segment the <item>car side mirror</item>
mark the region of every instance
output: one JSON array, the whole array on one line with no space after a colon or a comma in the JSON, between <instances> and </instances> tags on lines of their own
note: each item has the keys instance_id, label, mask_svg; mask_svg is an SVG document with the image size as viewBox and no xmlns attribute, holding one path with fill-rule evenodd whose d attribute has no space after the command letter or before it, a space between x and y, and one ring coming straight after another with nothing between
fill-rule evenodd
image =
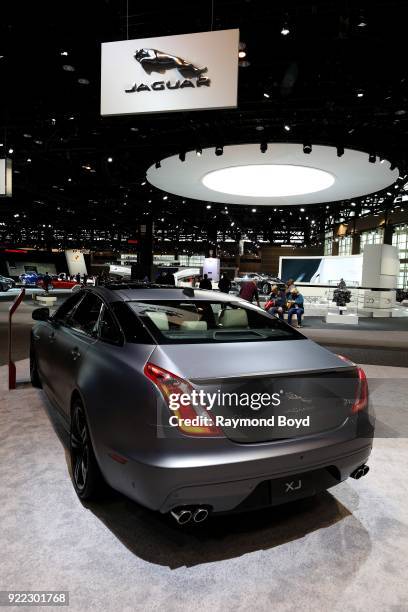
<instances>
[{"instance_id":1,"label":"car side mirror","mask_svg":"<svg viewBox=\"0 0 408 612\"><path fill-rule=\"evenodd\" d=\"M48 321L50 317L50 313L49 308L45 307L40 307L42 308L36 308L32 313L32 319L38 321Z\"/></svg>"}]
</instances>

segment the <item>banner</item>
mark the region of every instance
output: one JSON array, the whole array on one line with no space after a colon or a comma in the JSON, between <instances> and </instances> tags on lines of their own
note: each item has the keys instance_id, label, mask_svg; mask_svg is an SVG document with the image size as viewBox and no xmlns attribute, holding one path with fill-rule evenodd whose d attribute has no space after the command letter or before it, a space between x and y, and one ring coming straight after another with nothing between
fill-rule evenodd
<instances>
[{"instance_id":1,"label":"banner","mask_svg":"<svg viewBox=\"0 0 408 612\"><path fill-rule=\"evenodd\" d=\"M0 196L4 196L11 197L12 195L12 163L11 159L0 159Z\"/></svg>"},{"instance_id":2,"label":"banner","mask_svg":"<svg viewBox=\"0 0 408 612\"><path fill-rule=\"evenodd\" d=\"M237 107L239 29L232 29L181 35L103 43L101 51L101 115L113 115Z\"/></svg>"},{"instance_id":3,"label":"banner","mask_svg":"<svg viewBox=\"0 0 408 612\"><path fill-rule=\"evenodd\" d=\"M83 251L76 249L71 250L66 250L65 252L69 273L71 275L75 275L78 273L81 275L87 274L87 270L84 258Z\"/></svg>"}]
</instances>

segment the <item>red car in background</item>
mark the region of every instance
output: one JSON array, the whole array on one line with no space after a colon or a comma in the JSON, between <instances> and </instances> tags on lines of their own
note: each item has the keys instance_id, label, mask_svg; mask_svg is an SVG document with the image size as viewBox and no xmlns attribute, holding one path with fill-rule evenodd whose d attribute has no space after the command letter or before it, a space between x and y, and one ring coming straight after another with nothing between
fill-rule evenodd
<instances>
[{"instance_id":1,"label":"red car in background","mask_svg":"<svg viewBox=\"0 0 408 612\"><path fill-rule=\"evenodd\" d=\"M55 289L67 289L72 290L73 287L77 286L78 288L81 287L81 284L74 280L61 279L57 277L53 277L50 284L50 288ZM43 287L43 279L39 279L37 283L37 287Z\"/></svg>"}]
</instances>

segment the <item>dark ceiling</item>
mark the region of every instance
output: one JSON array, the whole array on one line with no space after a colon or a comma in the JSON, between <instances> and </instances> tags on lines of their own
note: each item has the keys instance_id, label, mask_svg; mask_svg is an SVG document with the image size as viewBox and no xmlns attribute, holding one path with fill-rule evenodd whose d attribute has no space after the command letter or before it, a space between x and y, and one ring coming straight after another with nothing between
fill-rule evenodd
<instances>
[{"instance_id":1,"label":"dark ceiling","mask_svg":"<svg viewBox=\"0 0 408 612\"><path fill-rule=\"evenodd\" d=\"M396 163L404 176L407 168L408 84L405 35L408 12L406 0L317 1L313 2L260 0L184 0L173 2L110 0L53 3L12 1L2 8L0 27L0 155L13 148L14 192L12 200L0 199L0 241L4 244L63 246L67 244L106 246L136 235L138 224L154 215L156 229L172 241L184 233L196 238L214 228L235 239L241 230L253 230L254 242L260 234L272 242L282 229L304 232L306 244L318 241L329 211L333 222L370 206L377 211L393 204L391 199L383 193L351 209L349 202L307 208L307 212L240 207L215 205L209 210L206 203L192 203L171 195L165 202L162 193L143 184L146 169L153 161L186 149L236 143L286 141L339 145L373 152ZM239 27L241 41L246 43L248 66L239 69L239 105L237 109L104 118L99 116L100 44L107 41L211 30ZM280 33L284 22L290 31L286 37ZM310 235L310 223L313 218L317 229Z\"/></svg>"}]
</instances>

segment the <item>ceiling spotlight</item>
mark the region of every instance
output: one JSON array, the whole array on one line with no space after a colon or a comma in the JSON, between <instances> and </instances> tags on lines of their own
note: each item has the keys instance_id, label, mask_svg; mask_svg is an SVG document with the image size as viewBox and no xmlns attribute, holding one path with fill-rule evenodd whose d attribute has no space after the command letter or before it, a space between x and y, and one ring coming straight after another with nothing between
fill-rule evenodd
<instances>
[{"instance_id":1,"label":"ceiling spotlight","mask_svg":"<svg viewBox=\"0 0 408 612\"><path fill-rule=\"evenodd\" d=\"M268 147L267 143L266 142L262 142L260 145L260 149L262 153L265 153L267 151Z\"/></svg>"},{"instance_id":2,"label":"ceiling spotlight","mask_svg":"<svg viewBox=\"0 0 408 612\"><path fill-rule=\"evenodd\" d=\"M344 147L342 146L337 146L337 156L340 157L344 155Z\"/></svg>"},{"instance_id":3,"label":"ceiling spotlight","mask_svg":"<svg viewBox=\"0 0 408 612\"><path fill-rule=\"evenodd\" d=\"M209 203L206 207L207 209L211 209L211 205Z\"/></svg>"},{"instance_id":4,"label":"ceiling spotlight","mask_svg":"<svg viewBox=\"0 0 408 612\"><path fill-rule=\"evenodd\" d=\"M186 158L186 153L187 152L183 151L179 153L179 158L181 162L184 162Z\"/></svg>"},{"instance_id":5,"label":"ceiling spotlight","mask_svg":"<svg viewBox=\"0 0 408 612\"><path fill-rule=\"evenodd\" d=\"M256 208L252 208L252 212L254 213L258 210Z\"/></svg>"},{"instance_id":6,"label":"ceiling spotlight","mask_svg":"<svg viewBox=\"0 0 408 612\"><path fill-rule=\"evenodd\" d=\"M25 160L29 163L31 163L32 159L31 161L31 157L30 159L29 157Z\"/></svg>"},{"instance_id":7,"label":"ceiling spotlight","mask_svg":"<svg viewBox=\"0 0 408 612\"><path fill-rule=\"evenodd\" d=\"M241 59L245 58L247 54L246 55L246 51L242 50L240 52L239 50L238 57Z\"/></svg>"},{"instance_id":8,"label":"ceiling spotlight","mask_svg":"<svg viewBox=\"0 0 408 612\"><path fill-rule=\"evenodd\" d=\"M112 157L108 157L107 160L108 163L112 163L113 162L113 158Z\"/></svg>"},{"instance_id":9,"label":"ceiling spotlight","mask_svg":"<svg viewBox=\"0 0 408 612\"><path fill-rule=\"evenodd\" d=\"M309 143L305 143L303 146L303 152L306 154L310 154L312 151L312 145Z\"/></svg>"},{"instance_id":10,"label":"ceiling spotlight","mask_svg":"<svg viewBox=\"0 0 408 612\"><path fill-rule=\"evenodd\" d=\"M82 85L89 85L90 83L90 81L88 79L84 78L78 78L78 83Z\"/></svg>"},{"instance_id":11,"label":"ceiling spotlight","mask_svg":"<svg viewBox=\"0 0 408 612\"><path fill-rule=\"evenodd\" d=\"M168 198L168 197L166 194L164 197L163 195L163 200L167 200Z\"/></svg>"},{"instance_id":12,"label":"ceiling spotlight","mask_svg":"<svg viewBox=\"0 0 408 612\"><path fill-rule=\"evenodd\" d=\"M355 202L351 202L351 206L354 207L356 206L356 203Z\"/></svg>"},{"instance_id":13,"label":"ceiling spotlight","mask_svg":"<svg viewBox=\"0 0 408 612\"><path fill-rule=\"evenodd\" d=\"M357 93L357 97L360 98L361 98L365 95L364 94L362 91L358 91Z\"/></svg>"},{"instance_id":14,"label":"ceiling spotlight","mask_svg":"<svg viewBox=\"0 0 408 612\"><path fill-rule=\"evenodd\" d=\"M291 128L289 128L291 127L287 124L284 125L284 130L288 132L289 132Z\"/></svg>"},{"instance_id":15,"label":"ceiling spotlight","mask_svg":"<svg viewBox=\"0 0 408 612\"><path fill-rule=\"evenodd\" d=\"M370 153L369 154L369 158L368 158L370 163L375 163L376 161L376 154L372 152Z\"/></svg>"},{"instance_id":16,"label":"ceiling spotlight","mask_svg":"<svg viewBox=\"0 0 408 612\"><path fill-rule=\"evenodd\" d=\"M303 212L306 210L304 208L300 208L300 211Z\"/></svg>"},{"instance_id":17,"label":"ceiling spotlight","mask_svg":"<svg viewBox=\"0 0 408 612\"><path fill-rule=\"evenodd\" d=\"M264 92L263 96L268 99L270 98L270 95L266 92Z\"/></svg>"},{"instance_id":18,"label":"ceiling spotlight","mask_svg":"<svg viewBox=\"0 0 408 612\"><path fill-rule=\"evenodd\" d=\"M199 146L196 150L196 154L197 156L201 156L202 154L202 148L200 147Z\"/></svg>"},{"instance_id":19,"label":"ceiling spotlight","mask_svg":"<svg viewBox=\"0 0 408 612\"><path fill-rule=\"evenodd\" d=\"M8 153L11 154L15 151L14 150L13 148L9 148Z\"/></svg>"},{"instance_id":20,"label":"ceiling spotlight","mask_svg":"<svg viewBox=\"0 0 408 612\"><path fill-rule=\"evenodd\" d=\"M358 21L357 26L358 27L363 28L367 26L367 22L363 14L361 14Z\"/></svg>"},{"instance_id":21,"label":"ceiling spotlight","mask_svg":"<svg viewBox=\"0 0 408 612\"><path fill-rule=\"evenodd\" d=\"M281 35L286 36L290 33L290 30L287 23L284 23L284 24L281 30Z\"/></svg>"},{"instance_id":22,"label":"ceiling spotlight","mask_svg":"<svg viewBox=\"0 0 408 612\"><path fill-rule=\"evenodd\" d=\"M161 162L159 161L158 160L155 164L155 168L157 169L161 167Z\"/></svg>"},{"instance_id":23,"label":"ceiling spotlight","mask_svg":"<svg viewBox=\"0 0 408 612\"><path fill-rule=\"evenodd\" d=\"M68 56L68 52L66 51L61 51L60 54L62 56Z\"/></svg>"},{"instance_id":24,"label":"ceiling spotlight","mask_svg":"<svg viewBox=\"0 0 408 612\"><path fill-rule=\"evenodd\" d=\"M146 181L142 181L141 184L143 186L147 185L146 184Z\"/></svg>"},{"instance_id":25,"label":"ceiling spotlight","mask_svg":"<svg viewBox=\"0 0 408 612\"><path fill-rule=\"evenodd\" d=\"M71 65L65 64L62 67L63 70L69 72L73 72L75 71L75 67Z\"/></svg>"},{"instance_id":26,"label":"ceiling spotlight","mask_svg":"<svg viewBox=\"0 0 408 612\"><path fill-rule=\"evenodd\" d=\"M221 156L223 153L223 146L216 146L215 149L215 155L217 156Z\"/></svg>"}]
</instances>

